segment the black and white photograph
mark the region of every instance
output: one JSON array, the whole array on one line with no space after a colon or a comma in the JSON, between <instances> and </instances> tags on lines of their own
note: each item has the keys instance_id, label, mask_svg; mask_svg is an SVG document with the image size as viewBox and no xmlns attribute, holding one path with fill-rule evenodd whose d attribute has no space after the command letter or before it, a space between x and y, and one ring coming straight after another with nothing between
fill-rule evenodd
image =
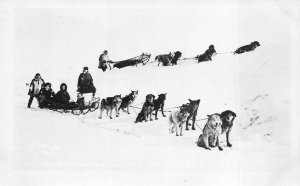
<instances>
[{"instance_id":1,"label":"black and white photograph","mask_svg":"<svg viewBox=\"0 0 300 186\"><path fill-rule=\"evenodd\" d=\"M0 186L7 186L200 186L300 186L300 180L300 79L300 1L296 0L192 0L188 1L180 0L89 0L0 0L0 72L1 76L0 153Z\"/></svg>"}]
</instances>

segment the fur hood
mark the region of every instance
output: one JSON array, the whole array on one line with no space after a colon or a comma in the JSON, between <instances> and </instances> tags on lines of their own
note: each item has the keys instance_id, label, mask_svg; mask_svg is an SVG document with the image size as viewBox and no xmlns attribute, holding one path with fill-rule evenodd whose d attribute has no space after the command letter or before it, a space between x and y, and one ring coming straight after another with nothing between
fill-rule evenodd
<instances>
[{"instance_id":1,"label":"fur hood","mask_svg":"<svg viewBox=\"0 0 300 186\"><path fill-rule=\"evenodd\" d=\"M67 86L65 83L62 83L60 86L60 90L62 91L67 91ZM63 85L64 86L66 87L65 90L62 89Z\"/></svg>"}]
</instances>

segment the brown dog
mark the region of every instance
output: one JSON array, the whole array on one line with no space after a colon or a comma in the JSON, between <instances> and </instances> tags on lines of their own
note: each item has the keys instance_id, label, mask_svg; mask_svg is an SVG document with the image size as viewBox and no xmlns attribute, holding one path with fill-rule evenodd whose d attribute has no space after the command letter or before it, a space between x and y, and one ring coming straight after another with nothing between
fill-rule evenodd
<instances>
[{"instance_id":1,"label":"brown dog","mask_svg":"<svg viewBox=\"0 0 300 186\"><path fill-rule=\"evenodd\" d=\"M233 111L227 110L221 113L222 125L222 134L225 133L226 133L226 138L227 146L230 147L233 145L229 142L230 137L230 133L233 126L233 122L236 116L236 115Z\"/></svg>"},{"instance_id":2,"label":"brown dog","mask_svg":"<svg viewBox=\"0 0 300 186\"><path fill-rule=\"evenodd\" d=\"M144 121L144 119L146 123L148 120L149 114L150 116L150 121L154 120L152 118L152 113L154 106L154 102L153 104L155 96L152 94L148 94L146 97L146 99L141 111L138 115L136 119L135 123Z\"/></svg>"},{"instance_id":3,"label":"brown dog","mask_svg":"<svg viewBox=\"0 0 300 186\"><path fill-rule=\"evenodd\" d=\"M113 97L107 97L106 99L102 99L101 101L100 108L100 114L99 119L102 119L102 114L105 109L108 117L109 116L111 120L112 118L112 110L115 109L116 117L120 116L119 115L118 109L121 103L121 95L117 95Z\"/></svg>"}]
</instances>

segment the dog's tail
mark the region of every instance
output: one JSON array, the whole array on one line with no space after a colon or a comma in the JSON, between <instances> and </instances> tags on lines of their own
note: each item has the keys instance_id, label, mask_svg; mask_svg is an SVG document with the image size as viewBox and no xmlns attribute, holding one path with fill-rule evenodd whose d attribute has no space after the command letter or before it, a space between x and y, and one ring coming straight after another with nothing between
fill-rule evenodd
<instances>
[{"instance_id":1,"label":"dog's tail","mask_svg":"<svg viewBox=\"0 0 300 186\"><path fill-rule=\"evenodd\" d=\"M157 60L159 56L157 56L156 55L155 60Z\"/></svg>"}]
</instances>

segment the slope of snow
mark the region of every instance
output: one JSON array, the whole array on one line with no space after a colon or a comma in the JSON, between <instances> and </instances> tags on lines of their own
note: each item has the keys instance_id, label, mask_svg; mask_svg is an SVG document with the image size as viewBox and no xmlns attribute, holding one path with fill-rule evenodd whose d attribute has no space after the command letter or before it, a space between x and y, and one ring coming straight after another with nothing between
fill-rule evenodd
<instances>
[{"instance_id":1,"label":"slope of snow","mask_svg":"<svg viewBox=\"0 0 300 186\"><path fill-rule=\"evenodd\" d=\"M215 149L210 152L196 146L195 143L206 121L202 120L197 122L196 131L184 131L184 137L177 137L168 134L168 121L159 114L159 120L145 123L133 124L134 120L139 109L131 110L131 115L121 112L120 117L112 120L105 117L101 120L98 119L99 111L82 116L74 116L69 113L62 114L51 111L38 109L36 103L31 110L26 108L27 96L23 94L27 89L16 89L14 132L15 139L13 147L13 164L14 168L21 171L28 170L47 170L51 172L36 173L42 177L49 174L54 174L53 170L73 170L72 175L82 170L99 171L95 182L85 181L92 185L99 182L107 185L120 184L124 178L127 185L136 184L152 185L156 184L169 185L194 184L200 181L208 185L221 184L225 179L227 184L246 185L257 184L261 185L288 184L297 180L286 180L293 170L286 167L284 172L279 171L286 165L291 165L292 158L289 152L290 137L289 106L290 100L287 93L274 91L280 87L287 86L289 78L288 65L274 67L271 63L280 64L282 59L275 55L268 55L274 51L282 51L281 44L273 45L272 50L263 45L252 53L240 55L217 55L212 62L198 64L194 61L180 61L179 66L167 67L156 67L155 63L144 66L115 69L104 73L97 69L91 68L97 90L97 95L103 98L117 94L127 95L131 90L140 90L135 104L141 104L149 92L153 94L168 93L165 108L177 106L187 102L189 98L194 99L201 99L198 115L198 119L205 119L207 114L218 113L228 109L235 111L237 115L231 140L233 144L233 148L225 148L223 153ZM60 74L59 78L68 84L72 98L75 99L76 82L78 74L71 69L67 72ZM60 83L58 79L47 76L51 72L44 71L46 81L53 82L55 92ZM281 76L269 79L270 75L277 74L280 70ZM51 185L51 180L42 183ZM67 179L62 179L63 183L68 183ZM224 136L222 136L222 146L224 141ZM277 83L268 83L275 80Z\"/></svg>"}]
</instances>

